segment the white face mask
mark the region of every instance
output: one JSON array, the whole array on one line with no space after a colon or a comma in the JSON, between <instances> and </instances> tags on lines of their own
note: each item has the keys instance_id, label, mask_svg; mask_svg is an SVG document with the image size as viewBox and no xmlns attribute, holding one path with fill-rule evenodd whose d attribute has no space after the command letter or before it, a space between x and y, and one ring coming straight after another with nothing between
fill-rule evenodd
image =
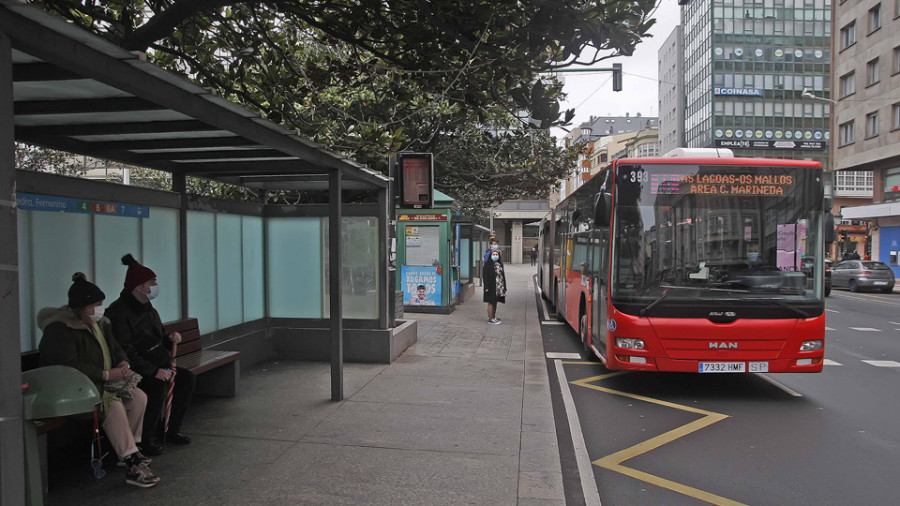
<instances>
[{"instance_id":1,"label":"white face mask","mask_svg":"<svg viewBox=\"0 0 900 506\"><path fill-rule=\"evenodd\" d=\"M94 308L93 314L89 315L90 319L94 322L99 322L103 318L105 310L103 306L99 305Z\"/></svg>"},{"instance_id":2,"label":"white face mask","mask_svg":"<svg viewBox=\"0 0 900 506\"><path fill-rule=\"evenodd\" d=\"M159 292L159 285L152 285L154 286L150 286L150 291L147 295L148 300L152 300L154 299L158 296Z\"/></svg>"},{"instance_id":3,"label":"white face mask","mask_svg":"<svg viewBox=\"0 0 900 506\"><path fill-rule=\"evenodd\" d=\"M498 250L500 249L499 244L492 244L491 247L492 250Z\"/></svg>"},{"instance_id":4,"label":"white face mask","mask_svg":"<svg viewBox=\"0 0 900 506\"><path fill-rule=\"evenodd\" d=\"M499 256L497 255L491 255L491 259L494 261L498 261L499 260Z\"/></svg>"}]
</instances>

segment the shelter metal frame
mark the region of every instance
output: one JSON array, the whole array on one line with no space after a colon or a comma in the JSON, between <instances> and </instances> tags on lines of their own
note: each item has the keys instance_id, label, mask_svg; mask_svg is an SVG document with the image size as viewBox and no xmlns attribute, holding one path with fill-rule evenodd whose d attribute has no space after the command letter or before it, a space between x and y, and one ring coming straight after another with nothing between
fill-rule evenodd
<instances>
[{"instance_id":1,"label":"shelter metal frame","mask_svg":"<svg viewBox=\"0 0 900 506\"><path fill-rule=\"evenodd\" d=\"M196 176L259 190L291 190L328 191L330 223L341 223L341 192L360 190L376 191L386 220L388 178L306 139L187 80L145 61L142 54L131 53L80 28L16 0L0 0L0 212L0 321L0 350L18 349L18 256L15 204L16 179L14 141L20 141L57 150L173 173L173 191L181 193L181 274L186 270L186 176ZM0 484L0 504L24 503L21 387L19 354L0 352ZM331 318L332 400L343 399L342 364L342 318ZM330 262L330 290L332 314L341 314L341 263ZM340 259L340 227L330 227L330 252Z\"/></svg>"}]
</instances>

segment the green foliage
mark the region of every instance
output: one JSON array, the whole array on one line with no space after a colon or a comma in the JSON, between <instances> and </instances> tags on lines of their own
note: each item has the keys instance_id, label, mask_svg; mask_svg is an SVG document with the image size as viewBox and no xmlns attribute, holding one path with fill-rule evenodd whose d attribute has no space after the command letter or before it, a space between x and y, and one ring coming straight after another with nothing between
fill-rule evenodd
<instances>
[{"instance_id":1,"label":"green foliage","mask_svg":"<svg viewBox=\"0 0 900 506\"><path fill-rule=\"evenodd\" d=\"M593 63L620 54L631 54L652 24L653 1L586 0L428 0L280 0L258 1L190 0L31 0L49 10L103 36L127 49L147 51L151 60L264 115L268 119L382 172L390 154L403 150L436 153L437 187L467 205L501 201L522 194L545 194L575 158L554 145L545 132L528 131L569 123L575 111L561 111L562 85L546 73L549 68ZM578 61L585 48L594 48L593 57ZM507 132L502 135L485 135L485 129Z\"/></svg>"}]
</instances>

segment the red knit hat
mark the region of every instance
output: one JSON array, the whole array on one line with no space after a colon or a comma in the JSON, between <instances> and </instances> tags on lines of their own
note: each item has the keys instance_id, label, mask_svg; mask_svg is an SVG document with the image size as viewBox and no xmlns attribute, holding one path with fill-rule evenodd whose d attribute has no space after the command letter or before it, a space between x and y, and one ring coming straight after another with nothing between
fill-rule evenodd
<instances>
[{"instance_id":1,"label":"red knit hat","mask_svg":"<svg viewBox=\"0 0 900 506\"><path fill-rule=\"evenodd\" d=\"M126 254L121 260L123 264L128 266L128 268L124 284L124 288L129 291L157 277L154 271L137 262L131 254Z\"/></svg>"}]
</instances>

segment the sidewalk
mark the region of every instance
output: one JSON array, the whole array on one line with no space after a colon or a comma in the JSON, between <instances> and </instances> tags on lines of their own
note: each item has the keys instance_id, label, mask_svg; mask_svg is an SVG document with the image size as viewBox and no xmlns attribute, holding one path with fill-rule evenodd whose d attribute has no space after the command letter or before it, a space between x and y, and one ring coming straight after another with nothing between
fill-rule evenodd
<instances>
[{"instance_id":1,"label":"sidewalk","mask_svg":"<svg viewBox=\"0 0 900 506\"><path fill-rule=\"evenodd\" d=\"M83 466L67 467L68 474L51 469L48 505L88 504L179 505L282 504L450 505L463 504L540 505L565 504L556 434L532 277L535 269L528 265L507 265L509 296L498 312L502 325L488 325L480 292L450 315L407 313L405 318L418 320L418 342L391 365L345 364L345 401L330 402L330 364L274 361L243 374L236 399L196 398L183 429L195 442L187 447L171 447L151 465L163 482L147 491L124 485L124 470L107 465L108 475L99 481L92 478L85 453Z\"/></svg>"}]
</instances>

